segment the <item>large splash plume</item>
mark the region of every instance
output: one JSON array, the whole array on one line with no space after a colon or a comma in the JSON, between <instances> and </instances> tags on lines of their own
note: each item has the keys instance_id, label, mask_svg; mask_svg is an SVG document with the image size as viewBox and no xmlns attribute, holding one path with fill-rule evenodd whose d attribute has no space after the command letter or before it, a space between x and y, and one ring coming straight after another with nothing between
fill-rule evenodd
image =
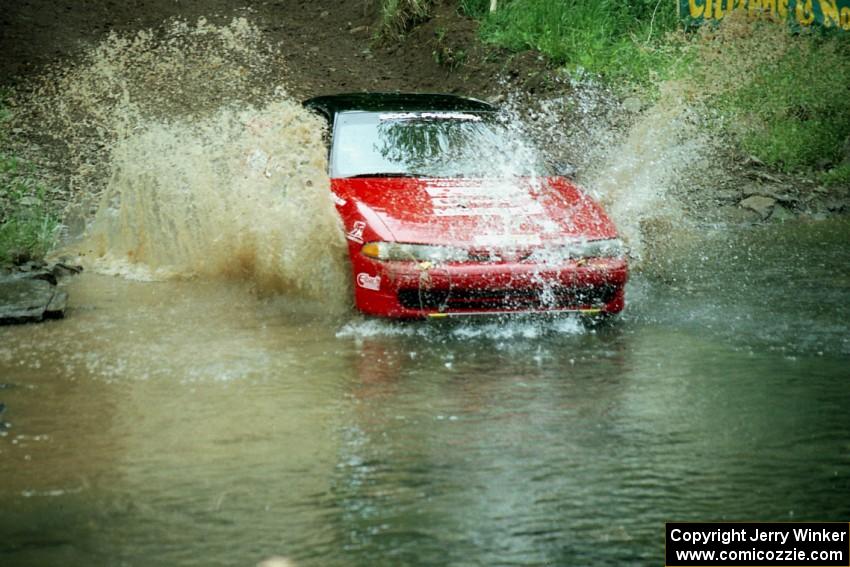
<instances>
[{"instance_id":1,"label":"large splash plume","mask_svg":"<svg viewBox=\"0 0 850 567\"><path fill-rule=\"evenodd\" d=\"M51 185L60 187L67 203L68 251L79 253L83 262L98 270L133 277L234 277L246 279L264 290L286 290L317 297L346 296L343 243L330 197L321 122L286 95L284 60L251 22L238 18L223 26L202 19L194 24L175 20L131 36L111 35L71 64L59 65L18 93L17 127L40 146L25 149L43 169Z\"/></svg>"},{"instance_id":2,"label":"large splash plume","mask_svg":"<svg viewBox=\"0 0 850 567\"><path fill-rule=\"evenodd\" d=\"M717 174L712 156L717 154L717 142L702 126L701 110L694 105L685 86L672 81L660 84L658 97L650 105L636 97L624 98L590 76L577 73L556 79L563 95L555 96L531 97L523 93L513 93L506 101L507 112L525 125L529 135L545 150L555 164L572 166L577 183L603 203L629 248L634 268L656 270L659 260L672 252L674 247L686 247L695 226L683 199L694 186L707 186Z\"/></svg>"},{"instance_id":3,"label":"large splash plume","mask_svg":"<svg viewBox=\"0 0 850 567\"><path fill-rule=\"evenodd\" d=\"M119 140L113 148L111 176L100 207L81 244L83 253L93 257L95 268L126 273L138 265L154 277L229 276L249 279L263 288L293 290L321 298L345 285L343 241L330 197L320 119L309 115L296 103L286 100L257 109L224 109L198 122L149 123L142 132Z\"/></svg>"}]
</instances>

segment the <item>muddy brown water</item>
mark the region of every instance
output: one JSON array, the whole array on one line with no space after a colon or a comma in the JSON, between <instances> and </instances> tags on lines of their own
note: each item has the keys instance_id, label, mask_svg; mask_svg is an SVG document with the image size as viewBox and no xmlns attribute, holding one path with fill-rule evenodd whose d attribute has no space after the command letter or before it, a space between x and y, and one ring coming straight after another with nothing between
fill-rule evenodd
<instances>
[{"instance_id":1,"label":"muddy brown water","mask_svg":"<svg viewBox=\"0 0 850 567\"><path fill-rule=\"evenodd\" d=\"M572 319L474 321L455 324L394 324L350 314L329 314L321 302L285 296L257 297L246 284L208 281L140 282L89 273L67 284L72 298L65 321L0 329L0 394L10 426L0 441L0 565L251 565L272 554L292 556L301 565L492 565L659 564L666 520L846 520L850 514L850 301L850 221L786 224L739 232L709 232L664 278L636 275L629 287L630 308L617 324L592 330Z\"/></svg>"}]
</instances>

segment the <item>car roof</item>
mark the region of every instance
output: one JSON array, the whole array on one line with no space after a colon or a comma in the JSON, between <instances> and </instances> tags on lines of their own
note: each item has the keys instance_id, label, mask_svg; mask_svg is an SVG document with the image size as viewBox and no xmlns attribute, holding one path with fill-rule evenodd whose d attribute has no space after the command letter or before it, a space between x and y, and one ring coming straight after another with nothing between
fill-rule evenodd
<instances>
[{"instance_id":1,"label":"car roof","mask_svg":"<svg viewBox=\"0 0 850 567\"><path fill-rule=\"evenodd\" d=\"M307 108L321 113L332 123L337 112L352 111L496 111L493 105L476 99L448 94L406 93L350 93L315 97L305 100L302 104Z\"/></svg>"}]
</instances>

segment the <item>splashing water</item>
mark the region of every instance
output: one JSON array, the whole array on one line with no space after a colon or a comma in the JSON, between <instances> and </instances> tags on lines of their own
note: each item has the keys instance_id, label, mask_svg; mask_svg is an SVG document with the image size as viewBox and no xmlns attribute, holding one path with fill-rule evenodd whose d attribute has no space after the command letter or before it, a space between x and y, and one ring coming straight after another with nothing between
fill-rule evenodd
<instances>
[{"instance_id":1,"label":"splashing water","mask_svg":"<svg viewBox=\"0 0 850 567\"><path fill-rule=\"evenodd\" d=\"M112 174L98 212L79 248L102 272L151 277L224 276L248 279L263 289L299 292L311 297L345 294L345 249L330 195L321 136L322 124L293 101L280 101L259 110L226 109L199 123L151 123L143 132L117 142L112 152Z\"/></svg>"},{"instance_id":2,"label":"splashing water","mask_svg":"<svg viewBox=\"0 0 850 567\"><path fill-rule=\"evenodd\" d=\"M126 37L113 34L82 56L79 64L58 66L34 82L27 93L20 93L15 125L31 139L43 139L47 143L33 150L52 185L61 185L69 196L66 217L72 242L58 253L79 253L82 262L97 271L138 279L202 277L245 279L262 291L288 291L308 297L339 297L342 305L348 301L344 243L330 196L321 121L287 96L283 83L286 68L278 51L267 44L258 28L241 17L224 26L214 25L203 19L194 24L176 21Z\"/></svg>"},{"instance_id":3,"label":"splashing water","mask_svg":"<svg viewBox=\"0 0 850 567\"><path fill-rule=\"evenodd\" d=\"M44 174L46 185L60 188L67 198L69 214L86 220L109 179L110 153L115 143L144 129L150 121L208 116L226 105L240 103L261 106L282 91L285 68L279 52L266 44L259 29L243 18L238 18L220 27L201 19L193 25L180 20L164 22L157 30L143 30L133 35L123 36L112 33L101 43L82 53L75 63L61 62L17 89L11 100L15 110L11 127L21 133L18 139L30 143L15 150L38 165Z\"/></svg>"},{"instance_id":4,"label":"splashing water","mask_svg":"<svg viewBox=\"0 0 850 567\"><path fill-rule=\"evenodd\" d=\"M513 120L522 122L528 135L547 151L553 161L575 165L577 182L602 203L629 247L633 268L656 270L659 256L674 253L674 245L681 247L691 240L692 223L678 197L685 186L697 179L710 184L712 160L705 158L715 154L716 141L699 128L700 114L686 103L681 86L671 82L663 84L657 101L642 112L626 110L613 91L589 78L580 76L560 79L565 96L533 99L514 92L505 103L506 112Z\"/></svg>"},{"instance_id":5,"label":"splashing water","mask_svg":"<svg viewBox=\"0 0 850 567\"><path fill-rule=\"evenodd\" d=\"M460 321L455 324L450 324L437 326L415 322L400 323L376 319L364 319L352 320L341 327L336 333L336 338L348 338L361 339L373 337L420 337L428 339L429 343L456 340L467 340L476 339L502 341L509 340L537 339L550 336L583 334L588 330L579 319L574 317L536 318L532 317L518 318L509 317L503 318L489 318L472 322Z\"/></svg>"},{"instance_id":6,"label":"splashing water","mask_svg":"<svg viewBox=\"0 0 850 567\"><path fill-rule=\"evenodd\" d=\"M589 171L584 182L599 194L604 205L615 221L624 239L630 245L632 256L638 261L653 261L653 250L668 243L672 237L680 238L689 231L689 223L680 203L675 197L678 184L702 166L698 156L708 153L710 141L706 136L698 134L689 119L685 104L671 92L663 94L659 101L639 116L621 143L613 145L604 156L600 166Z\"/></svg>"}]
</instances>

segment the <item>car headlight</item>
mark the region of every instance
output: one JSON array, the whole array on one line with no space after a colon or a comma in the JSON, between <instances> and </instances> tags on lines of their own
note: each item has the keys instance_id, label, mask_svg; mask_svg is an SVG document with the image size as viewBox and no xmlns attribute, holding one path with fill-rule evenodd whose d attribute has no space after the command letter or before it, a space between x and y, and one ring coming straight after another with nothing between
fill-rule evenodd
<instances>
[{"instance_id":1,"label":"car headlight","mask_svg":"<svg viewBox=\"0 0 850 567\"><path fill-rule=\"evenodd\" d=\"M625 251L622 241L618 239L603 239L601 240L578 240L555 246L548 246L535 250L528 260L545 264L562 264L571 260L597 258L616 258L625 256Z\"/></svg>"},{"instance_id":2,"label":"car headlight","mask_svg":"<svg viewBox=\"0 0 850 567\"><path fill-rule=\"evenodd\" d=\"M384 261L412 261L437 263L454 262L464 262L469 260L469 253L465 249L447 246L410 244L386 242L371 242L364 245L360 251L368 257Z\"/></svg>"}]
</instances>

